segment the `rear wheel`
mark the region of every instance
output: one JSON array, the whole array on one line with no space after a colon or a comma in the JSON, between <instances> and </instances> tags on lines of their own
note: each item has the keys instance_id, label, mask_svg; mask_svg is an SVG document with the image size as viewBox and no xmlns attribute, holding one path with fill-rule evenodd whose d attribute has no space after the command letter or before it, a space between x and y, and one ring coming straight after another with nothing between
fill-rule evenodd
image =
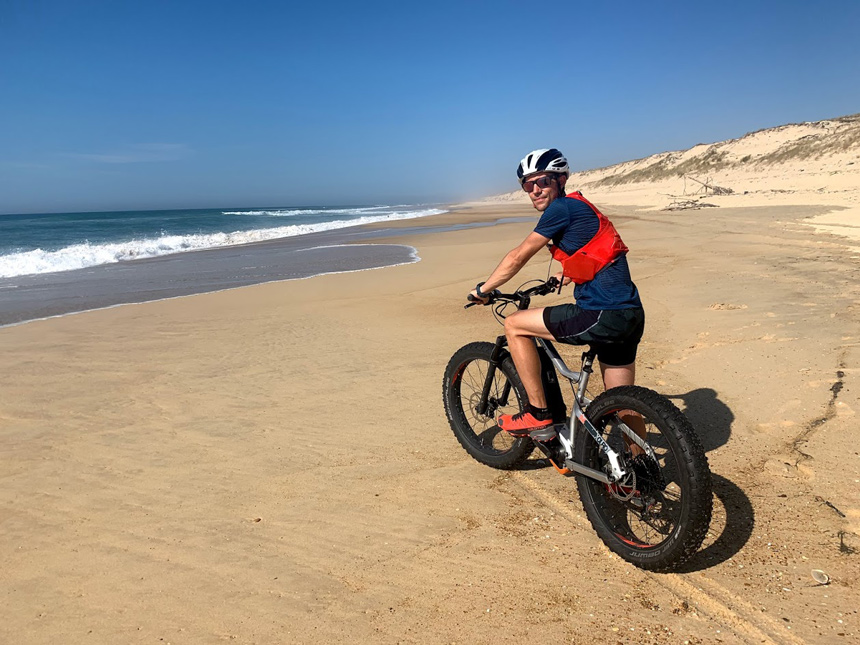
<instances>
[{"instance_id":1,"label":"rear wheel","mask_svg":"<svg viewBox=\"0 0 860 645\"><path fill-rule=\"evenodd\" d=\"M668 399L646 388L626 386L611 389L595 399L586 410L586 416L607 442L622 458L622 464L630 472L624 480L608 485L582 476L578 477L578 489L585 512L598 535L610 549L626 560L642 568L657 571L671 570L687 560L701 545L710 524L712 508L711 478L704 450L689 421ZM608 461L589 434L583 430L577 433L574 449L575 460L588 467L609 473ZM631 410L642 417L646 434L643 438L653 451L653 456L643 453L625 433L619 413L626 415Z\"/></svg>"},{"instance_id":2,"label":"rear wheel","mask_svg":"<svg viewBox=\"0 0 860 645\"><path fill-rule=\"evenodd\" d=\"M478 410L494 347L490 342L476 342L465 346L456 352L449 362L443 380L443 397L446 414L453 432L461 445L473 458L483 464L500 469L513 469L529 457L534 448L533 442L528 438L514 438L500 428L495 421L499 414L515 414L521 411L528 398L510 357L506 357L495 370L489 393L487 409L482 413Z\"/></svg>"}]
</instances>

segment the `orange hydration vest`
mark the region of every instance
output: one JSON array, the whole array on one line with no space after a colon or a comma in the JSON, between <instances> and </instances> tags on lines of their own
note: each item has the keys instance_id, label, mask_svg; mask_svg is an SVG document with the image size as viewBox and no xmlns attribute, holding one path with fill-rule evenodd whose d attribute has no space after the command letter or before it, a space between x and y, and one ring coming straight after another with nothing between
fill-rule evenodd
<instances>
[{"instance_id":1,"label":"orange hydration vest","mask_svg":"<svg viewBox=\"0 0 860 645\"><path fill-rule=\"evenodd\" d=\"M552 257L561 263L563 274L577 284L581 284L592 280L598 272L607 266L615 262L617 258L629 251L610 220L606 217L578 191L567 194L567 197L581 201L590 206L599 219L599 229L592 239L577 251L569 255L556 246L550 243L549 247Z\"/></svg>"}]
</instances>

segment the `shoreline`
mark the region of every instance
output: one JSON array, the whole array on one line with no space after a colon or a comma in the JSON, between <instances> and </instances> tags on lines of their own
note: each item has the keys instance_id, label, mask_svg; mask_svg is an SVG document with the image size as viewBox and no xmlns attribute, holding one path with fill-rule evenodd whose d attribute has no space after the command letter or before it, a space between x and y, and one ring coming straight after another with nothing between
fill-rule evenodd
<instances>
[{"instance_id":1,"label":"shoreline","mask_svg":"<svg viewBox=\"0 0 860 645\"><path fill-rule=\"evenodd\" d=\"M504 218L491 221L459 216L445 217L449 212L412 219L360 225L335 230L219 248L198 250L61 272L20 276L0 279L0 291L5 297L0 303L0 328L4 327L129 304L136 304L273 282L279 282L347 272L368 270L420 261L413 246L387 244L384 239L406 233L418 236L452 230L459 230L505 223ZM185 284L177 287L177 275L182 275Z\"/></svg>"},{"instance_id":2,"label":"shoreline","mask_svg":"<svg viewBox=\"0 0 860 645\"><path fill-rule=\"evenodd\" d=\"M0 293L14 295L0 303L0 328L126 305L141 304L268 283L307 279L326 275L398 266L421 260L415 248L409 244L399 245L410 248L411 259L389 258L383 262L379 256L390 251L383 240L406 235L418 236L538 220L528 200L520 202L485 200L445 205L443 213L415 218L369 223L333 230L224 247L197 250L53 273L0 278ZM161 296L151 295L151 287L137 294L128 292L124 277L119 277L111 295L102 294L95 298L102 303L67 306L56 305L38 310L18 307L11 301L28 289L39 289L43 294L47 284L54 283L53 288L64 295L81 279L85 281L134 270L141 266L175 263L188 266L193 273L196 258L208 256L213 257L245 256L251 262L258 251L265 249L272 253L296 253L340 246L352 248L367 246L368 253L362 258L353 258L354 268L320 269L318 261L316 268L297 274L296 263L287 262L278 275L249 277L235 284L186 286L182 291ZM809 204L797 205L819 210L802 221L816 233L833 234L852 241L859 239L856 210L840 204L830 203L819 207ZM600 200L609 215L632 212L673 213L651 206L634 206L624 198L613 204L611 192L593 198ZM744 196L733 195L730 200L713 197L710 201L724 201L727 208L745 208L729 204ZM747 208L765 208L771 206L756 199Z\"/></svg>"},{"instance_id":3,"label":"shoreline","mask_svg":"<svg viewBox=\"0 0 860 645\"><path fill-rule=\"evenodd\" d=\"M391 267L395 267L421 261L414 247L403 245L359 244L354 246L401 246L409 251L412 259L402 262L396 262L363 268L332 270L302 276L251 282L235 286L209 289L189 292L171 296L157 297L141 300L134 300L101 306L64 312L37 318L31 318L10 322L3 322L4 314L0 306L0 329L71 316L121 307L167 301L200 295L225 292L257 285L310 279L326 275L332 275L362 272ZM331 248L344 245L331 245L326 247L317 247L307 250L315 250L319 248Z\"/></svg>"},{"instance_id":4,"label":"shoreline","mask_svg":"<svg viewBox=\"0 0 860 645\"><path fill-rule=\"evenodd\" d=\"M421 261L414 247L405 245L357 243L353 244L325 244L290 250L286 253L302 256L285 258L277 268L267 267L264 273L251 273L260 270L257 266L246 266L250 262L267 262L248 245L229 250L199 251L207 256L189 257L191 252L141 260L134 266L112 264L101 267L51 274L41 274L30 280L19 280L16 287L5 292L0 308L0 328L129 305L134 305L231 290L254 285L306 279L326 275L366 271ZM176 285L175 274L182 274L185 285Z\"/></svg>"}]
</instances>

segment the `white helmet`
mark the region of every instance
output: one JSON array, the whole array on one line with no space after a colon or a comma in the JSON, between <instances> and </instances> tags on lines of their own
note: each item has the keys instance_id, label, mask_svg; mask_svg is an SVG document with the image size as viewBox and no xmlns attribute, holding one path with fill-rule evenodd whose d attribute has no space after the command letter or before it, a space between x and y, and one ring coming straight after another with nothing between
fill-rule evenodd
<instances>
[{"instance_id":1,"label":"white helmet","mask_svg":"<svg viewBox=\"0 0 860 645\"><path fill-rule=\"evenodd\" d=\"M569 174L569 168L568 161L558 149L541 149L533 151L521 160L517 170L517 175L520 182L522 184L526 176L539 172L552 172Z\"/></svg>"}]
</instances>

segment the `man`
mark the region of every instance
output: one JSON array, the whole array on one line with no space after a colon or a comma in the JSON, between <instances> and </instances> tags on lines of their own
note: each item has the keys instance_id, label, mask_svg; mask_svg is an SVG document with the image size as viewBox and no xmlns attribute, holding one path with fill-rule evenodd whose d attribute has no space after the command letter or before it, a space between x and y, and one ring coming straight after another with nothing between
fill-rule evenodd
<instances>
[{"instance_id":1,"label":"man","mask_svg":"<svg viewBox=\"0 0 860 645\"><path fill-rule=\"evenodd\" d=\"M603 233L615 234L614 228L593 206L576 193L576 198L566 197L563 191L570 171L566 158L556 148L532 151L518 165L518 178L536 210L542 213L537 225L522 243L508 253L485 282L479 284L470 295L485 304L488 294L509 281L534 255L551 241L562 251L559 257L576 256L579 261L585 256L606 256L594 275L586 271L584 277L571 270L577 284L573 292L577 303L515 312L505 319L505 331L510 352L528 396L528 403L520 414L499 416L498 425L516 437L552 425L552 418L543 389L535 337L576 345L589 344L597 351L605 388L634 384L636 351L644 329L644 313L636 286L631 280L624 247L616 233L617 243L612 249L601 241L609 238ZM564 275L557 276L566 284L571 281L566 261ZM587 244L589 253L581 253Z\"/></svg>"}]
</instances>

